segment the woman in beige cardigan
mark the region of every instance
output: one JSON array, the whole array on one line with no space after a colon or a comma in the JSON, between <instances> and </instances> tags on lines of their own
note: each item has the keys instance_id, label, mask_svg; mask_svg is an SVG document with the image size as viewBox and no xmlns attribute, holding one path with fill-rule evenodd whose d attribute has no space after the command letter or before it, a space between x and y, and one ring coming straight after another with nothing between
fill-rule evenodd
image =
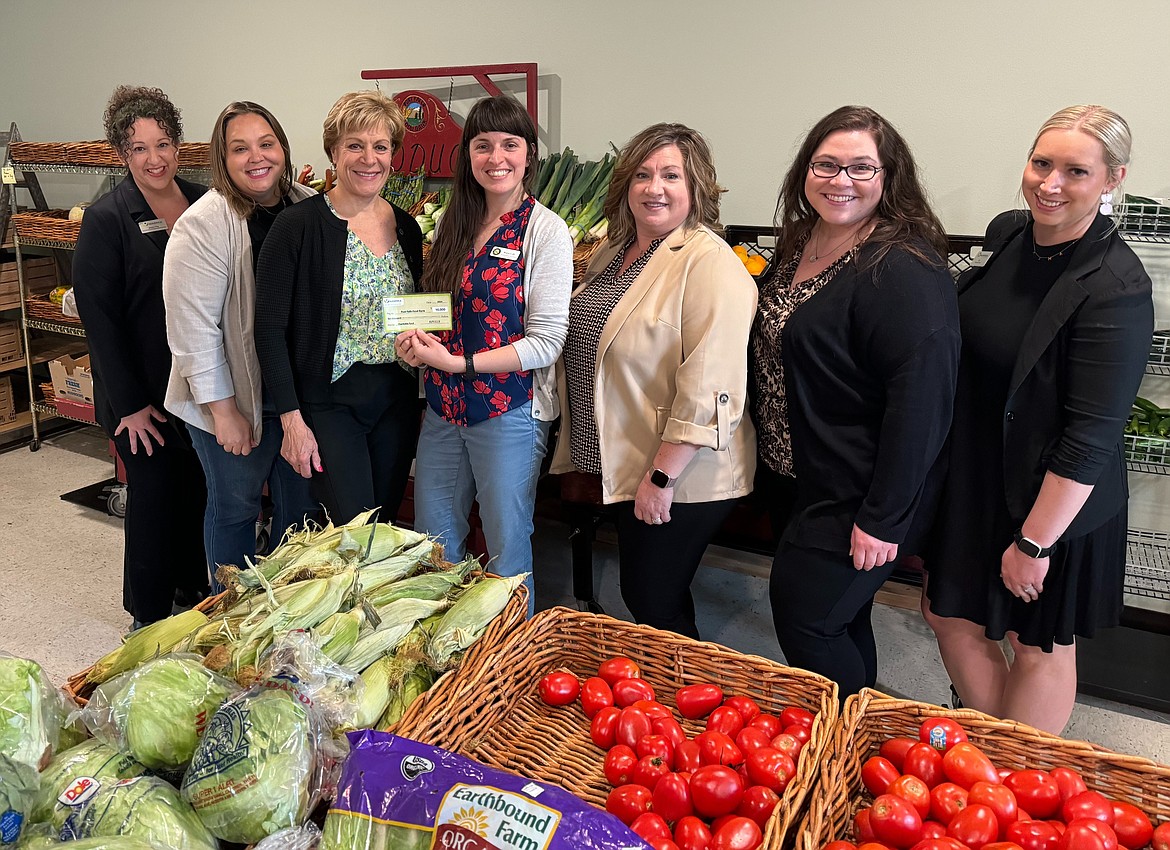
<instances>
[{"instance_id":1,"label":"woman in beige cardigan","mask_svg":"<svg viewBox=\"0 0 1170 850\"><path fill-rule=\"evenodd\" d=\"M610 223L608 242L594 256L582 285L573 294L564 360L569 402L553 463L553 472L578 471L600 475L604 502L617 505L622 598L638 622L698 637L690 585L707 544L739 498L751 491L755 465L754 431L745 410L748 336L756 305L756 286L740 261L717 233L720 193L709 149L701 134L680 124L657 124L639 133L622 149L604 208Z\"/></svg>"}]
</instances>

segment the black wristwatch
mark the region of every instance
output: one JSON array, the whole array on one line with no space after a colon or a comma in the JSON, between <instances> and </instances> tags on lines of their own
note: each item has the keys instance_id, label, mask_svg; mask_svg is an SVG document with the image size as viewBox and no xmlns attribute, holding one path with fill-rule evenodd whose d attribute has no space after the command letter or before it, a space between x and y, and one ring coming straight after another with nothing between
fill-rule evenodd
<instances>
[{"instance_id":1,"label":"black wristwatch","mask_svg":"<svg viewBox=\"0 0 1170 850\"><path fill-rule=\"evenodd\" d=\"M650 482L654 485L662 489L673 487L677 481L677 478L670 478L666 472L656 468L650 472Z\"/></svg>"},{"instance_id":2,"label":"black wristwatch","mask_svg":"<svg viewBox=\"0 0 1170 850\"><path fill-rule=\"evenodd\" d=\"M1049 557L1055 548L1055 544L1047 548L1041 547L1038 543L1023 535L1021 528L1015 532L1014 537L1016 547L1024 554L1030 558L1037 559Z\"/></svg>"}]
</instances>

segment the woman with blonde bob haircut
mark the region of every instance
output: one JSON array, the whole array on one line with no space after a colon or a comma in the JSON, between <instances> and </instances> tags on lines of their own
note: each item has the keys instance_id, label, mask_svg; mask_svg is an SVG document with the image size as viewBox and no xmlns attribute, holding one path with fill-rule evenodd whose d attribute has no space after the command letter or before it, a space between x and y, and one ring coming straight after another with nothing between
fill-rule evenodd
<instances>
[{"instance_id":1,"label":"woman with blonde bob haircut","mask_svg":"<svg viewBox=\"0 0 1170 850\"><path fill-rule=\"evenodd\" d=\"M277 119L265 107L247 100L230 103L219 115L211 133L212 188L184 214L175 227L164 259L163 294L167 309L168 337L173 356L165 406L185 423L207 479L208 497L204 521L204 544L215 590L221 589L215 579L216 565L229 564L243 568L256 554L256 526L265 482L273 502L272 535L276 539L316 510L307 483L279 456L284 433L273 402L263 387L254 338L255 268L260 249L275 219L283 209L314 194L312 190L294 182L293 166L286 134Z\"/></svg>"},{"instance_id":2,"label":"woman with blonde bob haircut","mask_svg":"<svg viewBox=\"0 0 1170 850\"><path fill-rule=\"evenodd\" d=\"M620 153L604 208L610 222L608 241L594 254L582 284L573 294L564 360L569 402L553 463L553 472L577 471L599 476L604 503L617 505L622 597L637 622L698 637L690 585L706 546L739 497L751 492L755 463L755 435L746 411L747 343L756 303L756 286L740 260L718 234L720 189L707 143L699 133L681 124L656 124L633 137Z\"/></svg>"},{"instance_id":3,"label":"woman with blonde bob haircut","mask_svg":"<svg viewBox=\"0 0 1170 850\"><path fill-rule=\"evenodd\" d=\"M277 219L261 252L257 269L256 344L263 376L284 428L282 455L303 478L312 478L315 495L334 521L346 522L364 509L382 508L382 520L395 520L413 460L418 432L417 378L413 369L396 357L393 334L384 333L386 300L414 292L422 271L421 232L413 217L380 197L405 130L403 115L395 102L374 90L344 94L331 108L323 124L323 145L336 174L336 185L327 193L285 210Z\"/></svg>"},{"instance_id":4,"label":"woman with blonde bob haircut","mask_svg":"<svg viewBox=\"0 0 1170 850\"><path fill-rule=\"evenodd\" d=\"M1147 363L1153 325L1152 284L1139 259L1119 235L1111 217L1113 197L1125 175L1130 155L1130 131L1122 117L1099 105L1079 105L1060 110L1039 128L1024 167L1020 189L1028 209L1003 212L989 224L984 245L993 254L984 266L967 271L958 281L962 348L949 459L926 565L923 611L938 640L943 660L963 705L1060 734L1072 713L1077 685L1075 638L1118 624L1123 606L1127 527L1127 490L1123 430ZM999 643L1006 636L1014 650L1010 662Z\"/></svg>"}]
</instances>

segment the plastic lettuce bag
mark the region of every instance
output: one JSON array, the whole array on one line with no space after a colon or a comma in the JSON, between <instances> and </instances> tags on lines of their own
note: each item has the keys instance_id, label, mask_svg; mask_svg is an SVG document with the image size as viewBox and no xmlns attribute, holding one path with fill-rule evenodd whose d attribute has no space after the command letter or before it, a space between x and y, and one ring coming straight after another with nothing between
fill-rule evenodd
<instances>
[{"instance_id":1,"label":"plastic lettuce bag","mask_svg":"<svg viewBox=\"0 0 1170 850\"><path fill-rule=\"evenodd\" d=\"M302 827L283 829L269 836L255 846L252 850L316 850L320 841L321 833L318 827L310 821Z\"/></svg>"},{"instance_id":2,"label":"plastic lettuce bag","mask_svg":"<svg viewBox=\"0 0 1170 850\"><path fill-rule=\"evenodd\" d=\"M102 741L90 739L77 746L57 754L41 774L40 789L31 812L31 821L50 823L58 833L72 812L83 805L104 785L118 780L136 777L146 773L146 767L127 754L122 753Z\"/></svg>"},{"instance_id":3,"label":"plastic lettuce bag","mask_svg":"<svg viewBox=\"0 0 1170 850\"><path fill-rule=\"evenodd\" d=\"M344 741L335 738L335 730L356 716L360 679L334 663L315 645L306 631L283 634L264 661L261 677L251 689L224 703L211 720L182 782L182 792L211 832L223 840L245 844L257 842L282 829L302 826L314 806L330 792L339 762L345 753Z\"/></svg>"},{"instance_id":4,"label":"plastic lettuce bag","mask_svg":"<svg viewBox=\"0 0 1170 850\"><path fill-rule=\"evenodd\" d=\"M0 653L0 753L38 770L48 761L58 744L61 728L65 723L65 707L61 694L50 682L38 663L25 659Z\"/></svg>"},{"instance_id":5,"label":"plastic lettuce bag","mask_svg":"<svg viewBox=\"0 0 1170 850\"><path fill-rule=\"evenodd\" d=\"M154 770L183 770L190 761L208 721L225 701L240 690L233 682L205 668L200 657L193 654L172 654L151 660L101 685L79 715L93 734Z\"/></svg>"},{"instance_id":6,"label":"plastic lettuce bag","mask_svg":"<svg viewBox=\"0 0 1170 850\"><path fill-rule=\"evenodd\" d=\"M56 837L50 839L48 835L40 833L27 845L23 841L12 850L73 850L171 850L165 846L135 838L124 836L113 836L93 838L63 843Z\"/></svg>"},{"instance_id":7,"label":"plastic lettuce bag","mask_svg":"<svg viewBox=\"0 0 1170 850\"><path fill-rule=\"evenodd\" d=\"M14 844L19 839L35 800L39 786L39 777L34 768L0 753L0 845Z\"/></svg>"},{"instance_id":8,"label":"plastic lettuce bag","mask_svg":"<svg viewBox=\"0 0 1170 850\"><path fill-rule=\"evenodd\" d=\"M67 820L61 835L71 840L118 836L129 837L174 850L218 850L218 843L188 804L170 784L156 777L142 776L106 784Z\"/></svg>"}]
</instances>

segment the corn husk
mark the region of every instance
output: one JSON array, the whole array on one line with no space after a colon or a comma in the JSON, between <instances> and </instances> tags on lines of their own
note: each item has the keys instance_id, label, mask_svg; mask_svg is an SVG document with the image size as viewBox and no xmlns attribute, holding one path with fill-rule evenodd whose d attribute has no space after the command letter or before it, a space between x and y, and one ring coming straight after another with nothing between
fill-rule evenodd
<instances>
[{"instance_id":1,"label":"corn husk","mask_svg":"<svg viewBox=\"0 0 1170 850\"><path fill-rule=\"evenodd\" d=\"M357 716L354 721L355 728L371 728L376 724L387 709L391 696L391 673L396 661L392 656L384 655L362 670L360 675L363 683Z\"/></svg>"},{"instance_id":2,"label":"corn husk","mask_svg":"<svg viewBox=\"0 0 1170 850\"><path fill-rule=\"evenodd\" d=\"M366 597L374 606L379 607L404 598L413 598L437 600L451 593L461 585L472 568L478 566L478 559L469 559L448 569L416 575L383 585L365 592Z\"/></svg>"},{"instance_id":3,"label":"corn husk","mask_svg":"<svg viewBox=\"0 0 1170 850\"><path fill-rule=\"evenodd\" d=\"M398 687L391 689L389 702L383 714L377 723L377 729L390 730L399 722L411 704L434 684L437 674L423 662L414 662Z\"/></svg>"},{"instance_id":4,"label":"corn husk","mask_svg":"<svg viewBox=\"0 0 1170 850\"><path fill-rule=\"evenodd\" d=\"M345 665L351 669L362 670L380 657L398 650L411 636L421 643L417 623L436 616L450 604L445 600L434 600L405 599L389 604L379 611L383 618L382 625L361 637L346 659Z\"/></svg>"},{"instance_id":5,"label":"corn husk","mask_svg":"<svg viewBox=\"0 0 1170 850\"><path fill-rule=\"evenodd\" d=\"M357 642L362 628L367 620L360 606L345 612L335 613L310 631L314 640L324 653L336 663L343 664Z\"/></svg>"},{"instance_id":6,"label":"corn husk","mask_svg":"<svg viewBox=\"0 0 1170 850\"><path fill-rule=\"evenodd\" d=\"M246 620L240 629L240 635L246 641L262 635L272 635L294 630L311 628L339 610L343 601L354 589L355 577L354 572L348 570L330 578L307 581L296 584L288 599L275 607L261 618L259 612Z\"/></svg>"},{"instance_id":7,"label":"corn husk","mask_svg":"<svg viewBox=\"0 0 1170 850\"><path fill-rule=\"evenodd\" d=\"M358 578L363 593L368 595L387 585L401 580L416 573L425 564L430 562L436 550L436 545L433 540L425 539L407 550L378 562L365 565L358 570Z\"/></svg>"},{"instance_id":8,"label":"corn husk","mask_svg":"<svg viewBox=\"0 0 1170 850\"><path fill-rule=\"evenodd\" d=\"M524 573L517 576L502 578L485 577L462 593L436 626L428 643L426 652L432 666L437 670L446 669L454 655L467 649L487 628L491 621L503 611L516 587L524 581L528 574Z\"/></svg>"},{"instance_id":9,"label":"corn husk","mask_svg":"<svg viewBox=\"0 0 1170 850\"><path fill-rule=\"evenodd\" d=\"M171 651L192 632L206 625L209 619L200 611L192 609L154 623L129 633L121 646L101 658L87 674L87 681L101 684L114 676L127 671L147 660Z\"/></svg>"}]
</instances>

